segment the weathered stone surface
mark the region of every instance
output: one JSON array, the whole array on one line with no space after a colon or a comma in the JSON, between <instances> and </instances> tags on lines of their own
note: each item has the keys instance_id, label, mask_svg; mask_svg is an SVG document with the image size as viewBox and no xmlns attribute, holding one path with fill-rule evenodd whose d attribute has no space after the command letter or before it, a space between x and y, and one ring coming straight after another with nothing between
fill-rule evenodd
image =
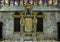
<instances>
[{"instance_id":1,"label":"weathered stone surface","mask_svg":"<svg viewBox=\"0 0 60 42\"><path fill-rule=\"evenodd\" d=\"M45 39L57 39L57 28L56 21L56 17L54 12L44 12L44 17L43 21L44 29L44 33Z\"/></svg>"},{"instance_id":2,"label":"weathered stone surface","mask_svg":"<svg viewBox=\"0 0 60 42\"><path fill-rule=\"evenodd\" d=\"M3 13L2 14L3 19L2 17L3 25L3 38L6 39L12 39L13 35L13 33L14 29L13 31L14 26L13 17L10 17L13 15L10 13L5 13L7 12ZM10 16L10 14L11 14L11 15Z\"/></svg>"},{"instance_id":3,"label":"weathered stone surface","mask_svg":"<svg viewBox=\"0 0 60 42\"><path fill-rule=\"evenodd\" d=\"M34 6L33 9L33 11L59 11L60 9L55 7L56 6L52 7L54 6L47 6L49 7L45 6Z\"/></svg>"},{"instance_id":4,"label":"weathered stone surface","mask_svg":"<svg viewBox=\"0 0 60 42\"><path fill-rule=\"evenodd\" d=\"M44 38L47 39L57 39L57 26L56 22L60 22L60 14L58 13L53 12L53 14L50 12L44 12L43 16L44 14L44 18L43 22L44 28L43 27L44 31ZM3 38L6 39L12 39L13 37L14 27L14 23L13 20L14 22L12 15L13 14L15 13L13 11L12 13L8 12L9 13L3 12L5 13L0 13L0 21L3 22Z\"/></svg>"},{"instance_id":5,"label":"weathered stone surface","mask_svg":"<svg viewBox=\"0 0 60 42\"><path fill-rule=\"evenodd\" d=\"M56 22L60 22L60 12L56 12Z\"/></svg>"},{"instance_id":6,"label":"weathered stone surface","mask_svg":"<svg viewBox=\"0 0 60 42\"><path fill-rule=\"evenodd\" d=\"M13 40L17 40L20 41L20 33L17 33L13 34Z\"/></svg>"},{"instance_id":7,"label":"weathered stone surface","mask_svg":"<svg viewBox=\"0 0 60 42\"><path fill-rule=\"evenodd\" d=\"M5 6L1 8L0 11L25 11L25 8L22 6Z\"/></svg>"}]
</instances>

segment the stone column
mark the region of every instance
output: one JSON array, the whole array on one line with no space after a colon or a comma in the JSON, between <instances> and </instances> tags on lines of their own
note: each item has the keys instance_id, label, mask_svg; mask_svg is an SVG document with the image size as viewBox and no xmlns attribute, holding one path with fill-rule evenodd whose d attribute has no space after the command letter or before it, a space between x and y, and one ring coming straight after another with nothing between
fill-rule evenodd
<instances>
[{"instance_id":1,"label":"stone column","mask_svg":"<svg viewBox=\"0 0 60 42\"><path fill-rule=\"evenodd\" d=\"M31 35L33 35L33 38L34 42L37 40L36 35L36 29L37 23L37 19L34 15L33 22L33 32L35 32Z\"/></svg>"},{"instance_id":2,"label":"stone column","mask_svg":"<svg viewBox=\"0 0 60 42\"><path fill-rule=\"evenodd\" d=\"M23 41L24 37L23 39L24 35L23 32L24 34L24 30L23 30L25 22L24 19L23 15L22 14L20 21L21 28L20 29L20 33L21 37L20 38L21 42L23 42Z\"/></svg>"},{"instance_id":3,"label":"stone column","mask_svg":"<svg viewBox=\"0 0 60 42\"><path fill-rule=\"evenodd\" d=\"M44 14L43 21L43 25L44 35L44 39L56 39L57 37L57 27L56 22L56 18L55 14L56 16L55 12L44 12L43 16Z\"/></svg>"}]
</instances>

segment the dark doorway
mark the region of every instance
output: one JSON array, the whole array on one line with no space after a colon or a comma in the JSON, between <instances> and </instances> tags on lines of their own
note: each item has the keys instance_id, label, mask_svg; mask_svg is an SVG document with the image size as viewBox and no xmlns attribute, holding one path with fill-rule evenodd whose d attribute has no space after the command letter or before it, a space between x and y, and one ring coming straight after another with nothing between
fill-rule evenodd
<instances>
[{"instance_id":1,"label":"dark doorway","mask_svg":"<svg viewBox=\"0 0 60 42\"><path fill-rule=\"evenodd\" d=\"M37 32L43 32L43 17L39 18L37 18ZM37 15L37 16L41 15L42 17L43 13L42 12L38 12Z\"/></svg>"},{"instance_id":2,"label":"dark doorway","mask_svg":"<svg viewBox=\"0 0 60 42\"><path fill-rule=\"evenodd\" d=\"M20 18L16 18L15 16L14 21L14 32L20 32ZM16 16L21 14L19 12L15 12L14 15L16 15Z\"/></svg>"},{"instance_id":3,"label":"dark doorway","mask_svg":"<svg viewBox=\"0 0 60 42\"><path fill-rule=\"evenodd\" d=\"M20 18L14 18L14 32L20 32Z\"/></svg>"},{"instance_id":4,"label":"dark doorway","mask_svg":"<svg viewBox=\"0 0 60 42\"><path fill-rule=\"evenodd\" d=\"M2 40L2 28L3 24L4 23L0 22L0 40Z\"/></svg>"},{"instance_id":5,"label":"dark doorway","mask_svg":"<svg viewBox=\"0 0 60 42\"><path fill-rule=\"evenodd\" d=\"M37 32L43 32L43 18L37 18Z\"/></svg>"},{"instance_id":6,"label":"dark doorway","mask_svg":"<svg viewBox=\"0 0 60 42\"><path fill-rule=\"evenodd\" d=\"M58 40L60 40L60 22L57 23L58 29Z\"/></svg>"}]
</instances>

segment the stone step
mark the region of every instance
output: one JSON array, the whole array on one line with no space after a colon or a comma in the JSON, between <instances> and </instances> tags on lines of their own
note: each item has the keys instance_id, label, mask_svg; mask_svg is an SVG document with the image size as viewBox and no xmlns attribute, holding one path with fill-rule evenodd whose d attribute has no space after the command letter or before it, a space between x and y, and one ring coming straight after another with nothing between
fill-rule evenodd
<instances>
[{"instance_id":1,"label":"stone step","mask_svg":"<svg viewBox=\"0 0 60 42\"><path fill-rule=\"evenodd\" d=\"M60 41L50 40L46 40L34 41L18 41L14 40L16 41L5 40L4 41L0 41L1 42L60 42Z\"/></svg>"}]
</instances>

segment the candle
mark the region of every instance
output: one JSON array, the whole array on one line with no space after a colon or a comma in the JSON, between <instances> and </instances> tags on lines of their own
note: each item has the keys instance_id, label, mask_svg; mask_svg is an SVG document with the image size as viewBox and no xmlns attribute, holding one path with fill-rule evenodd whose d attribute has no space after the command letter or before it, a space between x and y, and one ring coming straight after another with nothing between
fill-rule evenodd
<instances>
[{"instance_id":1,"label":"candle","mask_svg":"<svg viewBox=\"0 0 60 42\"><path fill-rule=\"evenodd\" d=\"M37 5L37 2L39 1L35 0L34 1L34 5Z\"/></svg>"},{"instance_id":2,"label":"candle","mask_svg":"<svg viewBox=\"0 0 60 42\"><path fill-rule=\"evenodd\" d=\"M52 5L52 0L49 0L48 3L50 5Z\"/></svg>"},{"instance_id":3,"label":"candle","mask_svg":"<svg viewBox=\"0 0 60 42\"><path fill-rule=\"evenodd\" d=\"M43 1L41 0L39 0L39 5L42 5L43 3Z\"/></svg>"},{"instance_id":4,"label":"candle","mask_svg":"<svg viewBox=\"0 0 60 42\"><path fill-rule=\"evenodd\" d=\"M49 0L44 0L44 5L47 5L48 1Z\"/></svg>"},{"instance_id":5,"label":"candle","mask_svg":"<svg viewBox=\"0 0 60 42\"><path fill-rule=\"evenodd\" d=\"M9 5L9 0L4 0L4 5L7 6Z\"/></svg>"},{"instance_id":6,"label":"candle","mask_svg":"<svg viewBox=\"0 0 60 42\"><path fill-rule=\"evenodd\" d=\"M53 5L57 5L57 0L53 0Z\"/></svg>"},{"instance_id":7,"label":"candle","mask_svg":"<svg viewBox=\"0 0 60 42\"><path fill-rule=\"evenodd\" d=\"M14 0L16 6L17 4L18 6L18 0Z\"/></svg>"},{"instance_id":8,"label":"candle","mask_svg":"<svg viewBox=\"0 0 60 42\"><path fill-rule=\"evenodd\" d=\"M0 6L4 6L4 0L0 0Z\"/></svg>"},{"instance_id":9,"label":"candle","mask_svg":"<svg viewBox=\"0 0 60 42\"><path fill-rule=\"evenodd\" d=\"M29 0L29 3L32 4L33 4L33 0Z\"/></svg>"},{"instance_id":10,"label":"candle","mask_svg":"<svg viewBox=\"0 0 60 42\"><path fill-rule=\"evenodd\" d=\"M13 0L10 0L10 6L13 6Z\"/></svg>"},{"instance_id":11,"label":"candle","mask_svg":"<svg viewBox=\"0 0 60 42\"><path fill-rule=\"evenodd\" d=\"M20 0L20 5L23 6L23 0Z\"/></svg>"},{"instance_id":12,"label":"candle","mask_svg":"<svg viewBox=\"0 0 60 42\"><path fill-rule=\"evenodd\" d=\"M24 4L26 4L28 1L29 0L24 0Z\"/></svg>"}]
</instances>

